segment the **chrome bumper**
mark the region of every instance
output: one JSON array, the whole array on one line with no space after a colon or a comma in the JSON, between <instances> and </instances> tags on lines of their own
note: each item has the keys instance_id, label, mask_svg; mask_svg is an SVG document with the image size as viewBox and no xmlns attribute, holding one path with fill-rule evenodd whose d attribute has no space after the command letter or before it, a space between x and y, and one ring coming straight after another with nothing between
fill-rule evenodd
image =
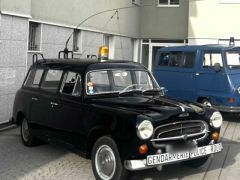
<instances>
[{"instance_id":1,"label":"chrome bumper","mask_svg":"<svg viewBox=\"0 0 240 180\"><path fill-rule=\"evenodd\" d=\"M213 107L222 112L230 112L234 113L234 112L238 113L236 112L240 112L240 107L238 106L225 106L221 105L223 106L219 105L221 106L213 105Z\"/></svg>"},{"instance_id":2,"label":"chrome bumper","mask_svg":"<svg viewBox=\"0 0 240 180\"><path fill-rule=\"evenodd\" d=\"M134 171L148 169L156 167L158 167L158 168L163 166L163 165L175 163L179 163L180 162L189 160L198 158L206 156L212 156L214 154L222 151L223 147L222 148L222 143L218 143L218 146L219 144L221 149L217 150L219 151L209 153L205 155L197 156L193 158L184 159L180 160L166 162L161 164L153 165L147 165L147 161L146 159L136 160L125 160L124 162L124 166L127 170L132 171ZM212 142L208 145L213 145L213 142ZM204 146L202 148L203 148L208 146ZM202 147L198 147L200 148Z\"/></svg>"}]
</instances>

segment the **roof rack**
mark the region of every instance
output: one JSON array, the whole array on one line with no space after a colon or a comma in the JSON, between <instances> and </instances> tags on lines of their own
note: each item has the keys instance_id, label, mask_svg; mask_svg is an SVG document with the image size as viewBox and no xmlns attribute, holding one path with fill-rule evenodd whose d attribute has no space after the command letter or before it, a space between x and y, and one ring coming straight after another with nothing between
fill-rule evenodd
<instances>
[{"instance_id":1,"label":"roof rack","mask_svg":"<svg viewBox=\"0 0 240 180\"><path fill-rule=\"evenodd\" d=\"M72 59L73 59L73 55L74 55L73 51L69 51L66 47L63 51L59 51L58 55L58 59L61 59L61 54L63 54L63 59L69 59L69 54L70 54Z\"/></svg>"},{"instance_id":2,"label":"roof rack","mask_svg":"<svg viewBox=\"0 0 240 180\"><path fill-rule=\"evenodd\" d=\"M36 62L40 59L38 58L39 56L43 59L41 60L45 60L45 59L42 53L35 53L34 55L33 53L32 60L33 64L38 63Z\"/></svg>"}]
</instances>

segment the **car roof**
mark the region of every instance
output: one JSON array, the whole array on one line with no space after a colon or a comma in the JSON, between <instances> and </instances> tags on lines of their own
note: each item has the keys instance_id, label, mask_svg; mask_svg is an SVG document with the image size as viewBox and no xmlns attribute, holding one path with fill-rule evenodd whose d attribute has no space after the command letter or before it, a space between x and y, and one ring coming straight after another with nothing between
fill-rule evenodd
<instances>
[{"instance_id":1,"label":"car roof","mask_svg":"<svg viewBox=\"0 0 240 180\"><path fill-rule=\"evenodd\" d=\"M225 50L240 50L240 47L226 45L214 44L210 44L208 45L193 45L177 46L165 47L158 50L159 51L188 51L207 50L216 50L220 51Z\"/></svg>"},{"instance_id":2,"label":"car roof","mask_svg":"<svg viewBox=\"0 0 240 180\"><path fill-rule=\"evenodd\" d=\"M100 69L122 68L133 69L146 69L144 66L138 63L132 61L120 60L110 60L102 61L102 62L97 59L40 59L42 60L38 60L34 65L33 63L33 67L45 66L49 67L53 67L66 68L64 67L73 68L78 68L91 70Z\"/></svg>"}]
</instances>

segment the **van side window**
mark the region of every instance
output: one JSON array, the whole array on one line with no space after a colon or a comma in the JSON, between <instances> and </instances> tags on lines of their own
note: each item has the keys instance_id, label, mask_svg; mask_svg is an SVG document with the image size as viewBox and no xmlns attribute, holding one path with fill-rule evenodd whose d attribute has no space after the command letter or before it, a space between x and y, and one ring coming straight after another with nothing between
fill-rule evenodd
<instances>
[{"instance_id":1,"label":"van side window","mask_svg":"<svg viewBox=\"0 0 240 180\"><path fill-rule=\"evenodd\" d=\"M30 71L26 80L24 84L24 86L29 87L38 88L40 83L41 78L44 71L42 70L44 69L34 69L30 70Z\"/></svg>"},{"instance_id":2,"label":"van side window","mask_svg":"<svg viewBox=\"0 0 240 180\"><path fill-rule=\"evenodd\" d=\"M80 74L73 72L68 72L66 73L65 73L63 81L60 92L63 94L65 94L75 96L81 96L81 78Z\"/></svg>"},{"instance_id":3,"label":"van side window","mask_svg":"<svg viewBox=\"0 0 240 180\"><path fill-rule=\"evenodd\" d=\"M182 59L183 63L182 61L182 67L189 68L195 67L194 66L195 62L196 54L195 52L185 52L183 56L183 61Z\"/></svg>"},{"instance_id":4,"label":"van side window","mask_svg":"<svg viewBox=\"0 0 240 180\"><path fill-rule=\"evenodd\" d=\"M222 68L223 66L222 56L221 53L205 53L203 57L203 68L211 68L213 67L215 63L219 63Z\"/></svg>"},{"instance_id":5,"label":"van side window","mask_svg":"<svg viewBox=\"0 0 240 180\"><path fill-rule=\"evenodd\" d=\"M47 91L52 92L57 92L57 90L59 86L63 71L61 70L48 70L42 83L41 88Z\"/></svg>"},{"instance_id":6,"label":"van side window","mask_svg":"<svg viewBox=\"0 0 240 180\"><path fill-rule=\"evenodd\" d=\"M173 52L169 53L162 53L160 56L159 65L162 66L166 66L177 67L181 66L182 58L182 52Z\"/></svg>"}]
</instances>

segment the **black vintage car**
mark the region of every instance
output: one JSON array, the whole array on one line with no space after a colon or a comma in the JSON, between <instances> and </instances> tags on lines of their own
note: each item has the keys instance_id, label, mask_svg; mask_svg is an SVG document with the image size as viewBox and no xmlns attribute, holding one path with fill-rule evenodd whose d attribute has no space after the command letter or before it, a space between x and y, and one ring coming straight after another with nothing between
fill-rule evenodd
<instances>
[{"instance_id":1,"label":"black vintage car","mask_svg":"<svg viewBox=\"0 0 240 180\"><path fill-rule=\"evenodd\" d=\"M222 150L222 145L219 141L219 134L222 121L222 115L214 109L203 105L189 102L182 102L165 97L164 92L159 86L150 72L143 66L137 63L122 61L111 61L101 62L94 60L55 59L57 60L40 60L32 65L21 88L16 94L13 112L13 119L16 124L21 125L21 135L24 146L32 146L38 144L40 140L58 142L78 150L84 156L91 159L93 171L96 179L125 179L129 171L138 170L155 167L161 169L162 165L175 162L181 162L186 165L194 167L200 166L207 160L209 156Z\"/></svg>"}]
</instances>

